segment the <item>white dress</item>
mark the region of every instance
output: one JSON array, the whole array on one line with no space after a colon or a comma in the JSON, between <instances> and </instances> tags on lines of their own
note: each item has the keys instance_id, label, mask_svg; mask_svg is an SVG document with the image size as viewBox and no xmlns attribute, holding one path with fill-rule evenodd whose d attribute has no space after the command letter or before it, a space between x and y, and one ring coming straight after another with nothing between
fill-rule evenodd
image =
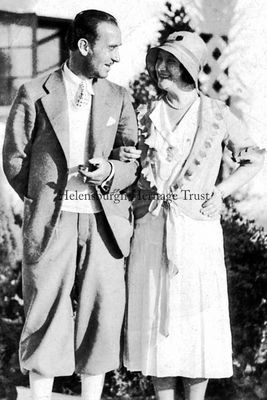
<instances>
[{"instance_id":1,"label":"white dress","mask_svg":"<svg viewBox=\"0 0 267 400\"><path fill-rule=\"evenodd\" d=\"M218 378L232 376L232 359L231 336L229 319L227 285L224 258L222 229L219 220L208 221L192 219L176 209L173 214L174 226L168 231L177 270L170 275L164 255L165 225L162 207L156 216L149 213L137 220L129 259L127 276L128 290L128 305L126 323L126 340L124 362L126 367L132 371L140 371L145 375L150 375L159 377L178 376L193 378ZM175 168L179 167L189 152L192 141L192 129L187 129L188 122L184 117L171 139L176 138L171 144L171 149L177 150L175 159L178 159ZM162 168L163 174L157 186L163 188L174 167L170 165L169 174L164 166L165 152L170 147L170 135L156 129L153 136L149 138L148 144L160 149L158 156L158 171ZM161 102L151 119L157 124L158 115L166 123L164 112L165 102ZM198 107L197 101L190 108ZM181 156L179 161L179 150Z\"/></svg>"}]
</instances>

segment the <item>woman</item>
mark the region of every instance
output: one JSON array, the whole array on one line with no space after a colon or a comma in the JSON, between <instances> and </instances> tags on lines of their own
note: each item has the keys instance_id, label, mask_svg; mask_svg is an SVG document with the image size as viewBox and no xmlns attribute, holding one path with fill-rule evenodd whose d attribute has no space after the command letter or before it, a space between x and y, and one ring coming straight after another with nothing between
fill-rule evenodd
<instances>
[{"instance_id":1,"label":"woman","mask_svg":"<svg viewBox=\"0 0 267 400\"><path fill-rule=\"evenodd\" d=\"M126 341L125 364L128 369L152 376L158 399L174 399L177 376L183 378L186 399L199 400L204 398L208 379L232 376L232 361L231 338L228 310L227 288L220 215L222 200L252 178L262 166L263 156L246 132L242 124L222 102L203 96L198 90L198 75L206 57L206 45L196 33L176 32L168 37L165 43L149 50L146 60L148 72L163 94L158 100L146 107L139 116L141 163L142 168L134 202L136 225L128 268L128 311L126 327ZM224 145L229 149L238 166L229 177L216 185ZM133 148L127 152L121 147L120 160L137 158L140 152Z\"/></svg>"}]
</instances>

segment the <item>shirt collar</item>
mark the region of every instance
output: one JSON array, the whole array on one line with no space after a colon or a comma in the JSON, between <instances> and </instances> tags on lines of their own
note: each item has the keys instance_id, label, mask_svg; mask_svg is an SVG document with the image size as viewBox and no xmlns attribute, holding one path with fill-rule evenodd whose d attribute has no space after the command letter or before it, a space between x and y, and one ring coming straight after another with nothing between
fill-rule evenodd
<instances>
[{"instance_id":1,"label":"shirt collar","mask_svg":"<svg viewBox=\"0 0 267 400\"><path fill-rule=\"evenodd\" d=\"M91 79L82 79L71 71L67 64L67 62L65 62L63 66L63 73L66 80L73 85L75 85L77 89L82 81L83 81L86 83L86 87L88 92L90 95L94 95L94 92L92 84L93 82L93 78Z\"/></svg>"}]
</instances>

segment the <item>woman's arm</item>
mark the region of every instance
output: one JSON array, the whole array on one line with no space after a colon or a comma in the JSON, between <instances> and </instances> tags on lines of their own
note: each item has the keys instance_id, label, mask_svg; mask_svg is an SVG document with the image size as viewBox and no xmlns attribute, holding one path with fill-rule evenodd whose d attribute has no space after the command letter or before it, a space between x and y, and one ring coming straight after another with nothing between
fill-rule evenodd
<instances>
[{"instance_id":1,"label":"woman's arm","mask_svg":"<svg viewBox=\"0 0 267 400\"><path fill-rule=\"evenodd\" d=\"M264 160L264 150L252 149L258 155L255 157L251 157L249 162L239 166L230 176L223 181L217 185L217 189L221 192L223 198L227 197L245 184L249 182L260 170L263 166Z\"/></svg>"},{"instance_id":2,"label":"woman's arm","mask_svg":"<svg viewBox=\"0 0 267 400\"><path fill-rule=\"evenodd\" d=\"M121 146L113 149L111 153L110 158L121 161L127 162L139 159L141 155L142 151L138 149L134 146ZM139 134L139 138L140 138L140 134L147 131L147 127L148 115L151 111L152 106L153 102L149 102L146 104L141 104L136 111L138 127Z\"/></svg>"},{"instance_id":3,"label":"woman's arm","mask_svg":"<svg viewBox=\"0 0 267 400\"><path fill-rule=\"evenodd\" d=\"M214 194L211 199L203 203L201 212L205 215L213 216L221 211L222 204L222 200L250 181L259 171L263 167L265 150L260 150L252 139L247 135L245 125L232 114L228 108L225 108L224 113L224 118L228 132L223 141L232 154L232 159L240 165L228 177L218 184L214 190Z\"/></svg>"},{"instance_id":4,"label":"woman's arm","mask_svg":"<svg viewBox=\"0 0 267 400\"><path fill-rule=\"evenodd\" d=\"M215 187L213 196L210 199L203 203L201 211L203 215L209 216L211 217L221 212L223 199L228 196L247 183L258 173L261 168L263 164L263 157L259 157L259 159L253 163L240 166L227 178Z\"/></svg>"},{"instance_id":5,"label":"woman's arm","mask_svg":"<svg viewBox=\"0 0 267 400\"><path fill-rule=\"evenodd\" d=\"M111 154L111 158L117 160L126 162L135 160L139 158L140 158L141 152L142 151L137 149L133 146L122 146L114 149L113 150Z\"/></svg>"}]
</instances>

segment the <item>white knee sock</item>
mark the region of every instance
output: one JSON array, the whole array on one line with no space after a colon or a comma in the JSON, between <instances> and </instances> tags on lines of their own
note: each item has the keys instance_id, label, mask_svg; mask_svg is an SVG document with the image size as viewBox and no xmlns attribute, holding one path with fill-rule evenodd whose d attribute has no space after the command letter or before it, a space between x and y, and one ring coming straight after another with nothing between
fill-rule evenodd
<instances>
[{"instance_id":1,"label":"white knee sock","mask_svg":"<svg viewBox=\"0 0 267 400\"><path fill-rule=\"evenodd\" d=\"M50 400L51 398L53 384L54 378L48 378L33 372L30 372L29 377L30 378L30 382L31 396L32 400Z\"/></svg>"},{"instance_id":2,"label":"white knee sock","mask_svg":"<svg viewBox=\"0 0 267 400\"><path fill-rule=\"evenodd\" d=\"M82 396L82 400L100 400L103 389L105 374L97 375L88 375L82 374L81 376Z\"/></svg>"}]
</instances>

